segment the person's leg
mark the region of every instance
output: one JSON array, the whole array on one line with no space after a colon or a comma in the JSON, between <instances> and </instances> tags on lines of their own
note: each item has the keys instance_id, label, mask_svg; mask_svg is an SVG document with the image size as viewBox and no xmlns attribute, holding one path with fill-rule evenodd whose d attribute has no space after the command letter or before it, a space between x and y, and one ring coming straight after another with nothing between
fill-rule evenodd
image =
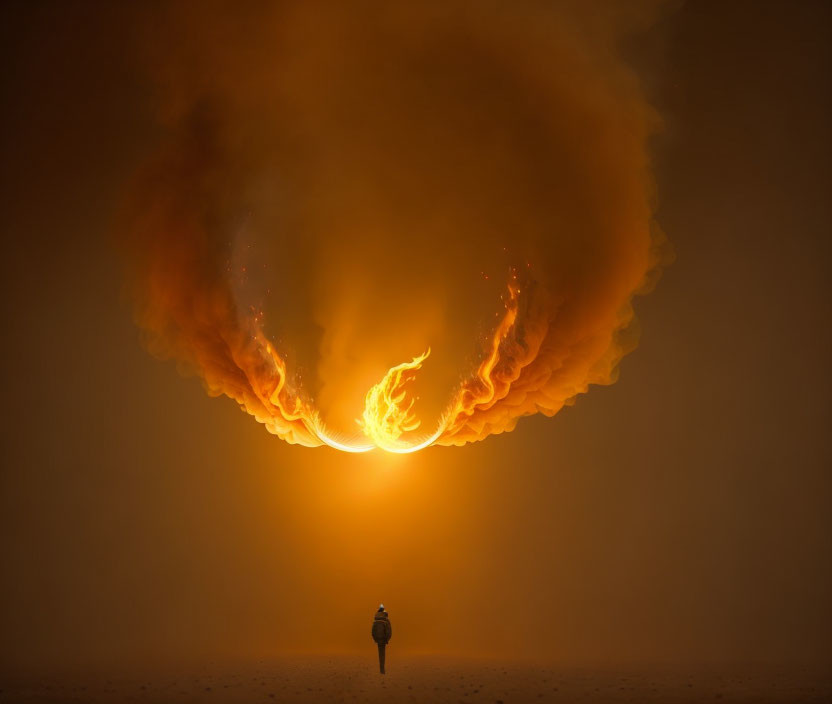
<instances>
[{"instance_id":1,"label":"person's leg","mask_svg":"<svg viewBox=\"0 0 832 704\"><path fill-rule=\"evenodd\" d=\"M380 673L385 675L385 654L386 644L382 643L378 644L379 659Z\"/></svg>"}]
</instances>

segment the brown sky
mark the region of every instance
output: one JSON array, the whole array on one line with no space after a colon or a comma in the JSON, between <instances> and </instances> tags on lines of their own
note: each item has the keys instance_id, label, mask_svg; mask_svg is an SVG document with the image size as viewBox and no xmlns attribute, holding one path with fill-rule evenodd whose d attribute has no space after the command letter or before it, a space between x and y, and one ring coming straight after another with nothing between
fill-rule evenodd
<instances>
[{"instance_id":1,"label":"brown sky","mask_svg":"<svg viewBox=\"0 0 832 704\"><path fill-rule=\"evenodd\" d=\"M396 646L404 651L556 658L563 661L830 660L832 603L830 440L829 217L830 166L829 9L822 3L695 3L671 10L629 49L666 127L653 142L660 222L678 254L654 293L635 302L643 337L613 386L596 388L554 418L526 418L515 431L463 448L435 448L410 456L354 456L285 445L224 400L207 399L199 384L146 355L122 295L122 266L112 227L126 182L161 139L152 87L137 65L131 16L104 3L15 3L4 5L1 191L4 421L0 491L0 663L4 666L260 655L284 651L357 651L366 647L368 613L383 599L395 620Z\"/></svg>"}]
</instances>

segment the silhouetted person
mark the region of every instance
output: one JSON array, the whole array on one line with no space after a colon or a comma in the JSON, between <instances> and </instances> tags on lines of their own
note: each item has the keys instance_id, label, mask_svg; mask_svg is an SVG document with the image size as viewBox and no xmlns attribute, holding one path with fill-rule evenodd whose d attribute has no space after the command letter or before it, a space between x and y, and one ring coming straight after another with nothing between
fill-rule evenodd
<instances>
[{"instance_id":1,"label":"silhouetted person","mask_svg":"<svg viewBox=\"0 0 832 704\"><path fill-rule=\"evenodd\" d=\"M385 652L386 646L392 636L392 629L387 612L385 611L383 603L378 609L375 615L372 626L372 636L378 647L380 673L385 675Z\"/></svg>"}]
</instances>

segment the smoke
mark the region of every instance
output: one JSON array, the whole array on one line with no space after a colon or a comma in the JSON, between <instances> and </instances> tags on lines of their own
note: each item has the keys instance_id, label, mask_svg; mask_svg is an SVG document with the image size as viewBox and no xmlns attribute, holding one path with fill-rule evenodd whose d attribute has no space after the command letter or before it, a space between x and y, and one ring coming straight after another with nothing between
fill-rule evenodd
<instances>
[{"instance_id":1,"label":"smoke","mask_svg":"<svg viewBox=\"0 0 832 704\"><path fill-rule=\"evenodd\" d=\"M164 22L145 26L141 39L155 83L163 144L134 183L125 217L136 318L151 351L200 376L211 396L225 394L284 440L317 446L326 426L337 436L355 437L365 395L389 368L432 348L403 406L429 432L436 426L437 443L459 445L513 429L519 417L536 413L552 416L592 385L615 382L619 360L636 345L632 298L651 289L668 251L652 220L654 196L647 142L659 123L620 47L650 24L656 4L520 3L305 3L175 5Z\"/></svg>"}]
</instances>

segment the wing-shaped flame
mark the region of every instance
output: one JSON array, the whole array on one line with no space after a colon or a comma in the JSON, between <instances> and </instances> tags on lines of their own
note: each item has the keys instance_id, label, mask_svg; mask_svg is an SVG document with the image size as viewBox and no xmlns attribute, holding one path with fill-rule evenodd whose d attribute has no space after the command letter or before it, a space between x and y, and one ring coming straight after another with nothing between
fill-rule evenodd
<instances>
[{"instance_id":1,"label":"wing-shaped flame","mask_svg":"<svg viewBox=\"0 0 832 704\"><path fill-rule=\"evenodd\" d=\"M150 64L160 80L160 147L135 177L120 217L137 320L151 351L200 376L210 396L226 395L286 442L360 453L376 448L411 453L430 444L460 445L512 430L520 417L540 413L551 417L591 385L613 383L618 362L634 345L632 298L650 289L670 254L654 220L655 194L648 145L661 120L645 98L637 72L612 48L644 22L589 20L575 3L548 3L543 15L520 3L504 3L507 13L437 13L431 4L409 3L407 15L371 11L359 22L350 3L331 3L323 14L314 3L291 3L270 22L246 15L229 45L198 42ZM498 239L528 261L528 281L512 275L503 310L481 340L482 356L448 392L448 405L437 421L422 417L410 383L428 354L392 368L367 394L356 437L344 438L326 428L296 366L287 361L288 339L269 336L260 311L263 299L288 315L269 330L303 335L302 349L316 341L294 325L313 303L354 287L356 301L393 281L407 296L423 283L418 272L435 260L451 291L469 288L476 267L496 267ZM250 280L238 248L246 238L263 239L271 253ZM324 304L323 335L352 326L339 305ZM320 361L343 374L341 346L328 347ZM389 263L416 254L412 274L399 277ZM279 293L272 295L263 271L274 256ZM408 41L414 31L436 33L436 43ZM461 252L471 255L461 270L455 265ZM380 315L399 315L393 301ZM418 440L424 427L434 432Z\"/></svg>"}]
</instances>

